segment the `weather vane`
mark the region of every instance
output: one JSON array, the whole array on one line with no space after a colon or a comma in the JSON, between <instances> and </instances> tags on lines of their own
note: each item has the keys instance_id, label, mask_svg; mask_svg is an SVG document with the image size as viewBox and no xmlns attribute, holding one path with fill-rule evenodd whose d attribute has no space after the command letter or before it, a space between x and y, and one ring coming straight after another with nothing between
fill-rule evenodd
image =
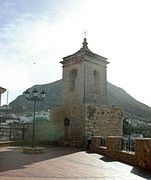
<instances>
[{"instance_id":1,"label":"weather vane","mask_svg":"<svg viewBox=\"0 0 151 180\"><path fill-rule=\"evenodd\" d=\"M87 31L84 29L83 35L84 33L84 38L86 38L88 33L88 31Z\"/></svg>"}]
</instances>

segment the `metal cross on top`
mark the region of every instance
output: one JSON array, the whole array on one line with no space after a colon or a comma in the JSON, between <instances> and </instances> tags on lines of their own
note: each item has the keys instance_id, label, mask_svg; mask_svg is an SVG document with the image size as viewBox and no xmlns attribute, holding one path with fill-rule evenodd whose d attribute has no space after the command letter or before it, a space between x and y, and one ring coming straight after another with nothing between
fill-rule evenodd
<instances>
[{"instance_id":1,"label":"metal cross on top","mask_svg":"<svg viewBox=\"0 0 151 180\"><path fill-rule=\"evenodd\" d=\"M84 33L84 38L86 38L88 33L88 31L84 30L83 35Z\"/></svg>"}]
</instances>

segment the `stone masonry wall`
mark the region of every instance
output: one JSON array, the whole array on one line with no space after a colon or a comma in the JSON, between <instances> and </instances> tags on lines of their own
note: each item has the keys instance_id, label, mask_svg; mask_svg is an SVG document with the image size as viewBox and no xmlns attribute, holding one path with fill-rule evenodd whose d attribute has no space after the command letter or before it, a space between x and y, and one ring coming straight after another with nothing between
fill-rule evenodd
<instances>
[{"instance_id":1,"label":"stone masonry wall","mask_svg":"<svg viewBox=\"0 0 151 180\"><path fill-rule=\"evenodd\" d=\"M50 110L51 115L52 119L54 122L56 126L57 131L60 132L61 136L59 137L62 138L64 134L64 126L63 121L65 116L66 118L66 113L64 109L60 106L53 106Z\"/></svg>"},{"instance_id":2,"label":"stone masonry wall","mask_svg":"<svg viewBox=\"0 0 151 180\"><path fill-rule=\"evenodd\" d=\"M106 141L106 147L104 147L100 146L100 142L102 137L98 136L94 136L92 140L91 149L92 150L98 153L108 156L125 163L129 164L133 166L136 166L140 168L151 170L151 138L142 138L137 139L137 138L133 141L135 141L135 152L125 151L121 150L121 143L122 137L118 137L114 136L110 137L107 137Z\"/></svg>"},{"instance_id":3,"label":"stone masonry wall","mask_svg":"<svg viewBox=\"0 0 151 180\"><path fill-rule=\"evenodd\" d=\"M98 107L94 105L89 105L88 103L86 106L86 126L91 129L93 130L93 131L96 136L119 136L123 135L123 114L120 108L113 107L103 106Z\"/></svg>"},{"instance_id":4,"label":"stone masonry wall","mask_svg":"<svg viewBox=\"0 0 151 180\"><path fill-rule=\"evenodd\" d=\"M68 132L68 138L63 140L67 141L71 145L77 145L77 146L85 144L86 141L85 136L85 107L86 106L82 105L77 104L79 105L66 106L58 107L54 108L51 110L53 118L59 131L61 131L63 135L63 138L65 138L65 133L67 134ZM70 120L70 124L68 127L64 126L64 119L67 118Z\"/></svg>"},{"instance_id":5,"label":"stone masonry wall","mask_svg":"<svg viewBox=\"0 0 151 180\"><path fill-rule=\"evenodd\" d=\"M67 64L63 66L63 80L62 97L62 104L65 105L71 105L79 103L79 104L83 103L84 91L84 62L79 63L79 61L76 63L72 64L72 62ZM75 89L74 91L70 91L69 89L70 85L70 73L73 69L77 70L77 73L75 85Z\"/></svg>"},{"instance_id":6,"label":"stone masonry wall","mask_svg":"<svg viewBox=\"0 0 151 180\"><path fill-rule=\"evenodd\" d=\"M151 170L151 138L136 138L135 141L135 152L136 158L138 161L137 160L137 165L140 167L146 168Z\"/></svg>"},{"instance_id":7,"label":"stone masonry wall","mask_svg":"<svg viewBox=\"0 0 151 180\"><path fill-rule=\"evenodd\" d=\"M63 80L62 99L62 103L64 104L68 104L87 103L94 103L94 102L99 105L106 105L107 103L107 89L106 70L106 64L101 63L96 61L98 60L92 58L86 57L82 60L81 61L81 57L80 57L76 59L76 62L71 60L63 65ZM70 73L73 69L77 70L76 84L74 92L69 90L70 84ZM99 91L95 93L94 80L94 72L98 70L99 76Z\"/></svg>"},{"instance_id":8,"label":"stone masonry wall","mask_svg":"<svg viewBox=\"0 0 151 180\"><path fill-rule=\"evenodd\" d=\"M107 88L106 71L106 66L103 66L101 63L95 62L96 60L93 61L87 57L88 60L85 63L85 96L85 103L95 103L99 105L106 105L107 103ZM97 92L95 92L94 81L94 73L96 70L99 74L99 91Z\"/></svg>"},{"instance_id":9,"label":"stone masonry wall","mask_svg":"<svg viewBox=\"0 0 151 180\"><path fill-rule=\"evenodd\" d=\"M119 136L123 134L122 128L123 130L122 114L121 110L118 108L113 108L115 107L110 108L106 106L95 107L94 105L84 104L74 104L76 105L68 106L56 107L51 110L56 126L59 132L62 132L63 136L65 136L65 133L68 134L68 139L66 139L70 144L75 145L85 146L86 144L86 140L87 132L90 128L93 131L94 135L100 136L119 135ZM67 118L71 121L69 127L65 127L64 124L64 119Z\"/></svg>"}]
</instances>

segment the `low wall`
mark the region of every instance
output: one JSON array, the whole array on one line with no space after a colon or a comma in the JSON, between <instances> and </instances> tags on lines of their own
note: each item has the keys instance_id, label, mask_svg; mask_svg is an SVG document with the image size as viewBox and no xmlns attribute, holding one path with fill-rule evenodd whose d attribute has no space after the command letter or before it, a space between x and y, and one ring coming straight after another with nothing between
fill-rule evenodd
<instances>
[{"instance_id":1,"label":"low wall","mask_svg":"<svg viewBox=\"0 0 151 180\"><path fill-rule=\"evenodd\" d=\"M13 141L0 141L0 147L4 147L9 146L13 144Z\"/></svg>"},{"instance_id":2,"label":"low wall","mask_svg":"<svg viewBox=\"0 0 151 180\"><path fill-rule=\"evenodd\" d=\"M92 142L90 149L98 153L108 156L125 163L129 164L133 166L139 167L144 169L148 169L151 170L151 138L137 138L134 140L135 144L135 152L121 150L121 145L123 137L119 137L115 136L107 137L106 140L105 146L101 146L101 139L105 137L98 136L94 136Z\"/></svg>"}]
</instances>

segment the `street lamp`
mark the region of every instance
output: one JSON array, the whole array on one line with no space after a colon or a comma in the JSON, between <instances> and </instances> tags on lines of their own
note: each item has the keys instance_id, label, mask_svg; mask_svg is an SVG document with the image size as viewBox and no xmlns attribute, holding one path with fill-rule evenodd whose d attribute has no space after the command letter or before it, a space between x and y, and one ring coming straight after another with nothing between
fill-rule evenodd
<instances>
[{"instance_id":1,"label":"street lamp","mask_svg":"<svg viewBox=\"0 0 151 180\"><path fill-rule=\"evenodd\" d=\"M30 147L35 148L35 117L36 103L38 101L43 101L45 97L46 93L43 89L40 93L41 95L41 97L38 97L38 91L35 87L34 89L31 94L28 89L24 92L25 95L27 100L35 102L34 103L34 112L33 119L32 134L32 146Z\"/></svg>"}]
</instances>

